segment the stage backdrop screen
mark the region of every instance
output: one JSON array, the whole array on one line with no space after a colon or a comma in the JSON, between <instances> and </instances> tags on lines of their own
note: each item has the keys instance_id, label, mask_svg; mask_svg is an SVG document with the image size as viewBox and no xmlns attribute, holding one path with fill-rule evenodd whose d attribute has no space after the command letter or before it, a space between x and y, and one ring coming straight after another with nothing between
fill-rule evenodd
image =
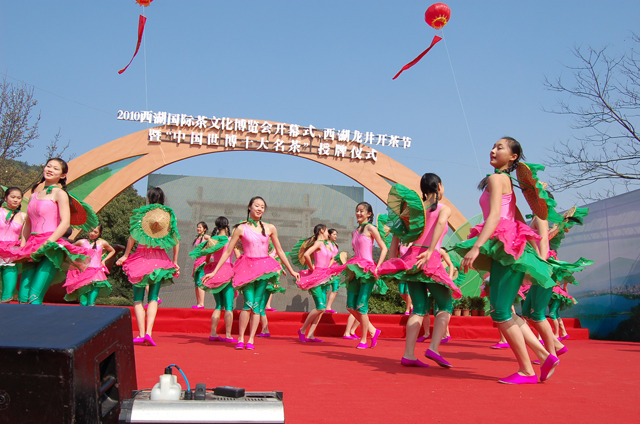
<instances>
[{"instance_id":1,"label":"stage backdrop screen","mask_svg":"<svg viewBox=\"0 0 640 424\"><path fill-rule=\"evenodd\" d=\"M253 196L260 196L266 201L267 207L263 220L276 226L283 249L288 252L299 239L311 236L314 225L321 223L338 230L338 246L352 255L351 234L356 225L355 206L365 198L363 187L312 184L173 175L151 174L148 178L148 187L161 187L165 193L166 205L174 210L178 223L178 229L182 238L179 255L180 275L172 286L164 287L161 291L162 306L175 307L189 307L195 303L194 284L192 273L194 261L188 254L193 248L197 223L203 221L208 225L210 234L217 216L226 216L232 226L247 218L247 204ZM307 293L299 289L291 278L281 277L281 284L288 290L284 293L275 295L271 304L279 310L306 311L313 308L313 303ZM205 296L205 306L210 309L215 304L212 295ZM336 307L345 303L344 293L336 299ZM242 296L238 296L236 307L240 307Z\"/></svg>"}]
</instances>

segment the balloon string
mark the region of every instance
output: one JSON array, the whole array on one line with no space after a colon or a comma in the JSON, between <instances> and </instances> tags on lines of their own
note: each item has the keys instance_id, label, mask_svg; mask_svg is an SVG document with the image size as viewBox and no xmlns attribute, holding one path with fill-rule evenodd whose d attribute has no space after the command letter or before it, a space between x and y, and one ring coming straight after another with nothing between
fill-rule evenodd
<instances>
[{"instance_id":1,"label":"balloon string","mask_svg":"<svg viewBox=\"0 0 640 424\"><path fill-rule=\"evenodd\" d=\"M146 36L147 35L143 34L143 46L144 66L144 70L145 76L144 75L145 84L145 102L147 112L149 110L148 101L148 88L147 67L146 45ZM142 7L143 11L142 13L144 17L144 7Z\"/></svg>"},{"instance_id":2,"label":"balloon string","mask_svg":"<svg viewBox=\"0 0 640 424\"><path fill-rule=\"evenodd\" d=\"M452 63L443 29L441 31L445 46L455 85L466 126L469 138L476 162L479 174L482 176L482 174L477 152L475 147L470 129L469 123L467 117L462 100L460 90L457 81L454 69Z\"/></svg>"}]
</instances>

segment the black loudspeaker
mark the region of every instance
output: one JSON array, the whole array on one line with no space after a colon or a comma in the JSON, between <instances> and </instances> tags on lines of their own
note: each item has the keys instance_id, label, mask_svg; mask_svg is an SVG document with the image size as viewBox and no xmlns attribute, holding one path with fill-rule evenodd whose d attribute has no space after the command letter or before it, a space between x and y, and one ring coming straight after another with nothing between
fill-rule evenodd
<instances>
[{"instance_id":1,"label":"black loudspeaker","mask_svg":"<svg viewBox=\"0 0 640 424\"><path fill-rule=\"evenodd\" d=\"M130 310L126 308L73 306L69 305L32 305L0 304L0 423L117 423L122 400L130 398L137 385L132 337L132 323Z\"/></svg>"}]
</instances>

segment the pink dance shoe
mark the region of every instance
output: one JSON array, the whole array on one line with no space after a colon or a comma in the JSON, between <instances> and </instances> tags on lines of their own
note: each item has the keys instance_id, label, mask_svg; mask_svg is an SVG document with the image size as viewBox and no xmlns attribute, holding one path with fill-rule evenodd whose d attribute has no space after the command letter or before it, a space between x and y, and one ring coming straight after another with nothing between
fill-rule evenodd
<instances>
[{"instance_id":1,"label":"pink dance shoe","mask_svg":"<svg viewBox=\"0 0 640 424\"><path fill-rule=\"evenodd\" d=\"M304 342L306 342L306 337L304 333L299 329L297 332L298 333L299 341Z\"/></svg>"},{"instance_id":2,"label":"pink dance shoe","mask_svg":"<svg viewBox=\"0 0 640 424\"><path fill-rule=\"evenodd\" d=\"M553 374L557 365L560 363L559 359L555 356L549 355L542 365L540 373L540 382L543 382L549 379Z\"/></svg>"},{"instance_id":3,"label":"pink dance shoe","mask_svg":"<svg viewBox=\"0 0 640 424\"><path fill-rule=\"evenodd\" d=\"M332 309L328 309L324 312L326 313L333 314L338 313L334 310Z\"/></svg>"},{"instance_id":4,"label":"pink dance shoe","mask_svg":"<svg viewBox=\"0 0 640 424\"><path fill-rule=\"evenodd\" d=\"M315 338L306 338L306 342L316 342L320 343L324 341L320 339L313 337Z\"/></svg>"},{"instance_id":5,"label":"pink dance shoe","mask_svg":"<svg viewBox=\"0 0 640 424\"><path fill-rule=\"evenodd\" d=\"M140 344L144 343L145 339L144 337L134 337L133 339L133 343L136 344Z\"/></svg>"},{"instance_id":6,"label":"pink dance shoe","mask_svg":"<svg viewBox=\"0 0 640 424\"><path fill-rule=\"evenodd\" d=\"M570 336L571 335L567 334L564 336L558 337L558 340L561 341L566 340L570 338Z\"/></svg>"},{"instance_id":7,"label":"pink dance shoe","mask_svg":"<svg viewBox=\"0 0 640 424\"><path fill-rule=\"evenodd\" d=\"M267 333L260 333L256 336L260 337L264 337L266 338L271 337L271 335L268 331Z\"/></svg>"},{"instance_id":8,"label":"pink dance shoe","mask_svg":"<svg viewBox=\"0 0 640 424\"><path fill-rule=\"evenodd\" d=\"M144 340L148 345L152 346L156 346L156 344L152 338L151 335L147 334L144 336Z\"/></svg>"},{"instance_id":9,"label":"pink dance shoe","mask_svg":"<svg viewBox=\"0 0 640 424\"><path fill-rule=\"evenodd\" d=\"M512 384L516 385L521 384L537 384L537 376L535 375L529 376L525 376L518 373L515 373L507 377L501 379L497 382L504 384Z\"/></svg>"},{"instance_id":10,"label":"pink dance shoe","mask_svg":"<svg viewBox=\"0 0 640 424\"><path fill-rule=\"evenodd\" d=\"M417 338L417 342L420 342L421 343L426 341L431 338L430 334L429 336L421 336Z\"/></svg>"},{"instance_id":11,"label":"pink dance shoe","mask_svg":"<svg viewBox=\"0 0 640 424\"><path fill-rule=\"evenodd\" d=\"M426 358L430 359L437 363L440 367L447 368L452 368L452 365L441 356L430 349L427 349L424 354Z\"/></svg>"},{"instance_id":12,"label":"pink dance shoe","mask_svg":"<svg viewBox=\"0 0 640 424\"><path fill-rule=\"evenodd\" d=\"M274 308L266 308L265 311L278 311Z\"/></svg>"},{"instance_id":13,"label":"pink dance shoe","mask_svg":"<svg viewBox=\"0 0 640 424\"><path fill-rule=\"evenodd\" d=\"M245 347L246 350L255 350L255 348L253 344L251 343L247 343Z\"/></svg>"},{"instance_id":14,"label":"pink dance shoe","mask_svg":"<svg viewBox=\"0 0 640 424\"><path fill-rule=\"evenodd\" d=\"M358 349L366 349L368 347L366 343L360 343L355 347Z\"/></svg>"},{"instance_id":15,"label":"pink dance shoe","mask_svg":"<svg viewBox=\"0 0 640 424\"><path fill-rule=\"evenodd\" d=\"M213 342L224 341L224 339L220 337L214 337L210 336L209 339L209 341Z\"/></svg>"},{"instance_id":16,"label":"pink dance shoe","mask_svg":"<svg viewBox=\"0 0 640 424\"><path fill-rule=\"evenodd\" d=\"M373 336L371 341L370 348L374 348L377 344L378 339L379 335L380 337L381 331L380 329L377 329Z\"/></svg>"},{"instance_id":17,"label":"pink dance shoe","mask_svg":"<svg viewBox=\"0 0 640 424\"><path fill-rule=\"evenodd\" d=\"M222 342L229 343L234 343L238 341L238 340L233 338L233 337L228 338L224 337L226 338L220 338Z\"/></svg>"},{"instance_id":18,"label":"pink dance shoe","mask_svg":"<svg viewBox=\"0 0 640 424\"><path fill-rule=\"evenodd\" d=\"M567 353L568 349L566 346L562 346L564 347L556 351L556 356L558 357L566 353Z\"/></svg>"},{"instance_id":19,"label":"pink dance shoe","mask_svg":"<svg viewBox=\"0 0 640 424\"><path fill-rule=\"evenodd\" d=\"M238 342L235 347L236 350L240 350L244 349L245 346L243 342Z\"/></svg>"},{"instance_id":20,"label":"pink dance shoe","mask_svg":"<svg viewBox=\"0 0 640 424\"><path fill-rule=\"evenodd\" d=\"M491 349L497 349L508 348L510 347L508 343L497 343L495 344L490 346Z\"/></svg>"},{"instance_id":21,"label":"pink dance shoe","mask_svg":"<svg viewBox=\"0 0 640 424\"><path fill-rule=\"evenodd\" d=\"M450 340L451 342L451 336L446 336L446 337L442 339L440 343L443 344L445 344L449 342Z\"/></svg>"},{"instance_id":22,"label":"pink dance shoe","mask_svg":"<svg viewBox=\"0 0 640 424\"><path fill-rule=\"evenodd\" d=\"M424 363L417 359L413 360L408 359L404 357L402 357L401 361L401 365L407 367L425 367L425 368L429 367L429 365L425 363Z\"/></svg>"},{"instance_id":23,"label":"pink dance shoe","mask_svg":"<svg viewBox=\"0 0 640 424\"><path fill-rule=\"evenodd\" d=\"M194 305L190 308L195 309L204 309L204 306Z\"/></svg>"}]
</instances>

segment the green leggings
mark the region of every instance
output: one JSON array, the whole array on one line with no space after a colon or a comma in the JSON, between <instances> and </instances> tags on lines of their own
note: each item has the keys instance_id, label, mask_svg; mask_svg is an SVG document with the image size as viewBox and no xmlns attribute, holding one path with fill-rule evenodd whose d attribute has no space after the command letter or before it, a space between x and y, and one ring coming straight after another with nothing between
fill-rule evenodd
<instances>
[{"instance_id":1,"label":"green leggings","mask_svg":"<svg viewBox=\"0 0 640 424\"><path fill-rule=\"evenodd\" d=\"M194 282L196 287L199 287L200 281L201 283L202 278L205 274L204 269L204 267L200 267L196 272L194 276Z\"/></svg>"},{"instance_id":2,"label":"green leggings","mask_svg":"<svg viewBox=\"0 0 640 424\"><path fill-rule=\"evenodd\" d=\"M549 304L549 317L554 320L559 318L558 312L559 312L562 302L560 299L551 299L551 301Z\"/></svg>"},{"instance_id":3,"label":"green leggings","mask_svg":"<svg viewBox=\"0 0 640 424\"><path fill-rule=\"evenodd\" d=\"M161 285L161 282L149 284L148 302L155 301L157 302ZM145 287L141 287L133 286L133 292L134 302L143 302L145 294Z\"/></svg>"},{"instance_id":4,"label":"green leggings","mask_svg":"<svg viewBox=\"0 0 640 424\"><path fill-rule=\"evenodd\" d=\"M227 311L233 311L233 303L235 292L231 282L225 284L223 289L213 294L214 299L216 303L215 309L218 310L224 309Z\"/></svg>"},{"instance_id":5,"label":"green leggings","mask_svg":"<svg viewBox=\"0 0 640 424\"><path fill-rule=\"evenodd\" d=\"M257 314L260 314L261 303L266 293L267 280L258 280L246 284L242 287L242 291L245 299L243 310L250 310Z\"/></svg>"},{"instance_id":6,"label":"green leggings","mask_svg":"<svg viewBox=\"0 0 640 424\"><path fill-rule=\"evenodd\" d=\"M550 302L553 291L553 288L544 288L538 285L533 284L528 291L522 307L522 312L524 316L529 318L536 322L540 322L546 320L545 311Z\"/></svg>"},{"instance_id":7,"label":"green leggings","mask_svg":"<svg viewBox=\"0 0 640 424\"><path fill-rule=\"evenodd\" d=\"M424 316L428 314L431 305L434 301L439 311L453 312L453 300L449 289L442 285L437 283L427 283L415 281L407 282L408 290L412 300L413 306L413 313L420 316Z\"/></svg>"},{"instance_id":8,"label":"green leggings","mask_svg":"<svg viewBox=\"0 0 640 424\"><path fill-rule=\"evenodd\" d=\"M368 314L369 300L372 293L375 282L363 283L355 279L348 282L347 287L347 309L354 310L362 314Z\"/></svg>"},{"instance_id":9,"label":"green leggings","mask_svg":"<svg viewBox=\"0 0 640 424\"><path fill-rule=\"evenodd\" d=\"M2 276L2 295L0 301L5 302L10 301L13 297L17 284L19 272L19 264L16 264L12 266L4 266L0 267L1 272Z\"/></svg>"},{"instance_id":10,"label":"green leggings","mask_svg":"<svg viewBox=\"0 0 640 424\"><path fill-rule=\"evenodd\" d=\"M320 310L325 310L326 308L327 296L326 285L320 285L310 289L309 292L313 299L315 303L315 309Z\"/></svg>"},{"instance_id":11,"label":"green leggings","mask_svg":"<svg viewBox=\"0 0 640 424\"><path fill-rule=\"evenodd\" d=\"M57 271L56 265L44 256L39 262L33 264L23 271L21 281L18 297L21 303L42 304L45 295Z\"/></svg>"},{"instance_id":12,"label":"green leggings","mask_svg":"<svg viewBox=\"0 0 640 424\"><path fill-rule=\"evenodd\" d=\"M340 286L340 278L336 276L332 278L326 287L332 292L336 292L339 290Z\"/></svg>"},{"instance_id":13,"label":"green leggings","mask_svg":"<svg viewBox=\"0 0 640 424\"><path fill-rule=\"evenodd\" d=\"M80 304L84 306L94 306L97 298L100 291L100 287L92 285L90 290L80 294L79 299Z\"/></svg>"},{"instance_id":14,"label":"green leggings","mask_svg":"<svg viewBox=\"0 0 640 424\"><path fill-rule=\"evenodd\" d=\"M489 294L490 306L490 314L493 320L499 323L509 321L512 316L511 307L515 300L524 278L524 273L515 271L510 267L501 264L496 260L492 260L490 275L491 286Z\"/></svg>"}]
</instances>

